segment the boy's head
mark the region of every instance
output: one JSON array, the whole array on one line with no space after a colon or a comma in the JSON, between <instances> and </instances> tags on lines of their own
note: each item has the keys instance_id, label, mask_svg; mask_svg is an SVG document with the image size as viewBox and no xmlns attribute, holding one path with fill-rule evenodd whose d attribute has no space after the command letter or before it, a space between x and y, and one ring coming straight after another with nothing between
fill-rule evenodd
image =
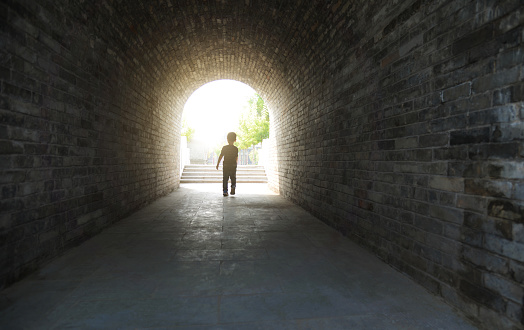
<instances>
[{"instance_id":1,"label":"boy's head","mask_svg":"<svg viewBox=\"0 0 524 330\"><path fill-rule=\"evenodd\" d=\"M227 139L228 143L232 143L236 141L236 133L232 132L229 132L227 135Z\"/></svg>"}]
</instances>

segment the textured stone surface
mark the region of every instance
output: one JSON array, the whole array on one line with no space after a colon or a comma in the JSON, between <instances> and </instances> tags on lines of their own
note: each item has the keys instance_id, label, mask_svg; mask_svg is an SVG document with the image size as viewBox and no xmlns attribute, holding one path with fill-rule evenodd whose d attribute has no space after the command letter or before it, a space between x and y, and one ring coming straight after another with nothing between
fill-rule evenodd
<instances>
[{"instance_id":1,"label":"textured stone surface","mask_svg":"<svg viewBox=\"0 0 524 330\"><path fill-rule=\"evenodd\" d=\"M513 271L522 269L522 182L524 178L523 105L524 75L523 61L524 7L521 1L341 1L130 1L112 2L8 0L0 3L0 187L0 286L5 286L39 267L42 263L178 186L178 138L183 105L191 93L203 84L216 79L235 79L251 85L264 97L271 109L271 163L267 172L273 189L366 247L432 291L491 327L522 327L522 299L515 299L516 287L523 288ZM491 268L486 260L497 261Z\"/></svg>"},{"instance_id":2,"label":"textured stone surface","mask_svg":"<svg viewBox=\"0 0 524 330\"><path fill-rule=\"evenodd\" d=\"M4 329L37 328L53 329L74 328L136 328L277 329L386 329L427 328L477 330L461 313L387 265L372 254L295 205L270 191L266 184L239 184L239 194L225 198L217 190L216 184L182 184L178 190L159 199L48 264L31 276L0 292L0 323ZM489 278L488 285L498 287L501 283L499 278Z\"/></svg>"}]
</instances>

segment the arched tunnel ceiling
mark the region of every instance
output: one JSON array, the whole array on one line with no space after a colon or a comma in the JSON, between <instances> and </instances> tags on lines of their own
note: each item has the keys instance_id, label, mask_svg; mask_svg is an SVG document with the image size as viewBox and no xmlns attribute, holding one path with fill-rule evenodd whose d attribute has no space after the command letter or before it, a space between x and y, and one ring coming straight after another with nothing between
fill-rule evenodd
<instances>
[{"instance_id":1,"label":"arched tunnel ceiling","mask_svg":"<svg viewBox=\"0 0 524 330\"><path fill-rule=\"evenodd\" d=\"M74 15L82 17L85 21L96 20L92 25L105 38L109 49L115 48L117 55L131 57L137 62L155 61L159 79L172 82L179 97L186 99L192 92L205 83L218 79L235 79L250 85L272 103L272 95L280 93L301 80L293 74L294 68L308 68L311 61L322 62L329 48L327 34L341 34L346 42L351 24L351 2L299 1L184 1L162 0L155 1L137 0L116 2L87 2L75 7L78 12Z\"/></svg>"}]
</instances>

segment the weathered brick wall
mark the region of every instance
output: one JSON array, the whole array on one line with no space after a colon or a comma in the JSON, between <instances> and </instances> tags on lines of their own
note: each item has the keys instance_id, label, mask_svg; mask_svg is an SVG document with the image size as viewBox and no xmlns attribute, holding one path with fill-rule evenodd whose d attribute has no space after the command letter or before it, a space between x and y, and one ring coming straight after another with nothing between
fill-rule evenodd
<instances>
[{"instance_id":1,"label":"weathered brick wall","mask_svg":"<svg viewBox=\"0 0 524 330\"><path fill-rule=\"evenodd\" d=\"M317 43L296 60L294 68L290 69L290 84L295 84L297 92L292 106L281 118L281 133L278 137L280 192L363 245L428 289L482 322L486 328L519 328L523 327L524 267L524 112L523 107L524 53L522 40L524 33L524 4L520 1L403 1L399 3L361 1L345 10L339 3L318 10L316 24L308 27L307 32Z\"/></svg>"},{"instance_id":2,"label":"weathered brick wall","mask_svg":"<svg viewBox=\"0 0 524 330\"><path fill-rule=\"evenodd\" d=\"M235 1L149 0L117 1L45 0L0 2L1 85L0 98L1 203L0 220L0 269L1 287L69 246L178 186L178 151L181 112L188 95L203 84L216 79L236 79L254 87L270 105L272 155L268 173L273 188L366 247L391 264L489 328L521 328L523 323L524 240L523 49L524 6L520 0L286 1Z\"/></svg>"},{"instance_id":3,"label":"weathered brick wall","mask_svg":"<svg viewBox=\"0 0 524 330\"><path fill-rule=\"evenodd\" d=\"M155 62L119 53L119 46L95 34L99 21L87 19L81 8L59 7L59 2L14 1L0 4L1 21L0 42L1 93L0 98L0 161L1 165L0 240L0 288L10 283L36 268L44 261L98 232L104 227L177 187L179 182L178 171L179 116L173 110L173 99L165 89L158 88L158 73L153 70Z\"/></svg>"}]
</instances>

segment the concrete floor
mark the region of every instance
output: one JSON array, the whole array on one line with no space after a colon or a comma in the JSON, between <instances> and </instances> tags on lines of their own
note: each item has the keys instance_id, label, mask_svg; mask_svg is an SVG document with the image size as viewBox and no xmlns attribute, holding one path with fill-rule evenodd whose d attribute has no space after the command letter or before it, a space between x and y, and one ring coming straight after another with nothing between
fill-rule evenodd
<instances>
[{"instance_id":1,"label":"concrete floor","mask_svg":"<svg viewBox=\"0 0 524 330\"><path fill-rule=\"evenodd\" d=\"M189 184L127 218L45 266L40 271L0 293L0 329L52 329L75 328L83 329L154 328L220 329L475 329L460 314L416 284L290 202L268 191L265 184L239 185L236 196L222 197L221 185Z\"/></svg>"}]
</instances>

